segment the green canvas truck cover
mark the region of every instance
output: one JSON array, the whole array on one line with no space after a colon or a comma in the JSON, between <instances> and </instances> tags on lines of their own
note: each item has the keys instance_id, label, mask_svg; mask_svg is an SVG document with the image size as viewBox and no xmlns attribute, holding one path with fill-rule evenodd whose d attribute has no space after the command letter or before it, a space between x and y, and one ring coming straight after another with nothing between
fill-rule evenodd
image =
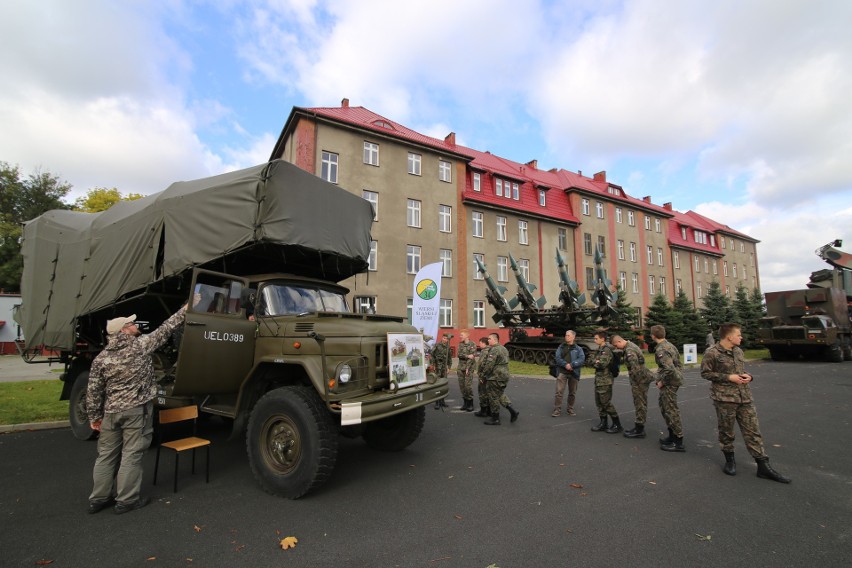
<instances>
[{"instance_id":1,"label":"green canvas truck cover","mask_svg":"<svg viewBox=\"0 0 852 568\"><path fill-rule=\"evenodd\" d=\"M16 317L24 332L27 349L39 345L68 351L74 347L76 318L111 305L127 294L143 292L147 285L223 257L246 270L292 272L337 282L366 269L370 250L370 231L373 215L370 203L284 161L278 160L205 179L174 183L164 191L133 201L121 201L101 214L53 210L25 223L22 247L24 266L21 283L22 305Z\"/></svg>"}]
</instances>

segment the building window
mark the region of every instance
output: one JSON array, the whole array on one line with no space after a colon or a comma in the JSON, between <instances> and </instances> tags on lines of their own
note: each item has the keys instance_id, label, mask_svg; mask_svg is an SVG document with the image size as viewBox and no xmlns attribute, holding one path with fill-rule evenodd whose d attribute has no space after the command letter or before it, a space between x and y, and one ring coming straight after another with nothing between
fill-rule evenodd
<instances>
[{"instance_id":1,"label":"building window","mask_svg":"<svg viewBox=\"0 0 852 568\"><path fill-rule=\"evenodd\" d=\"M538 195L539 193L539 204L542 208L546 206L546 191L544 190L539 190Z\"/></svg>"},{"instance_id":2,"label":"building window","mask_svg":"<svg viewBox=\"0 0 852 568\"><path fill-rule=\"evenodd\" d=\"M755 266L755 255L752 251L752 253L750 253L750 266L753 267Z\"/></svg>"},{"instance_id":3,"label":"building window","mask_svg":"<svg viewBox=\"0 0 852 568\"><path fill-rule=\"evenodd\" d=\"M529 259L519 259L518 262L519 269L522 275L526 281L529 281Z\"/></svg>"},{"instance_id":4,"label":"building window","mask_svg":"<svg viewBox=\"0 0 852 568\"><path fill-rule=\"evenodd\" d=\"M714 259L712 265L713 275L717 275L718 273L718 261Z\"/></svg>"},{"instance_id":5,"label":"building window","mask_svg":"<svg viewBox=\"0 0 852 568\"><path fill-rule=\"evenodd\" d=\"M421 203L419 200L409 199L407 201L407 225L410 227L421 228Z\"/></svg>"},{"instance_id":6,"label":"building window","mask_svg":"<svg viewBox=\"0 0 852 568\"><path fill-rule=\"evenodd\" d=\"M726 249L726 239L723 237L721 237L720 240L721 247L722 249Z\"/></svg>"},{"instance_id":7,"label":"building window","mask_svg":"<svg viewBox=\"0 0 852 568\"><path fill-rule=\"evenodd\" d=\"M650 265L654 264L653 263L653 247L649 245L645 248L647 248L647 263Z\"/></svg>"},{"instance_id":8,"label":"building window","mask_svg":"<svg viewBox=\"0 0 852 568\"><path fill-rule=\"evenodd\" d=\"M528 244L528 221L519 220L518 222L519 244L524 245Z\"/></svg>"},{"instance_id":9,"label":"building window","mask_svg":"<svg viewBox=\"0 0 852 568\"><path fill-rule=\"evenodd\" d=\"M339 158L338 154L324 151L322 153L321 178L335 184L338 182L338 164Z\"/></svg>"},{"instance_id":10,"label":"building window","mask_svg":"<svg viewBox=\"0 0 852 568\"><path fill-rule=\"evenodd\" d=\"M379 194L376 192L366 190L362 190L362 197L370 203L372 207L374 215L372 220L377 221L378 211L378 206Z\"/></svg>"},{"instance_id":11,"label":"building window","mask_svg":"<svg viewBox=\"0 0 852 568\"><path fill-rule=\"evenodd\" d=\"M703 297L702 284L701 282L696 283L697 295L698 298L702 298Z\"/></svg>"},{"instance_id":12,"label":"building window","mask_svg":"<svg viewBox=\"0 0 852 568\"><path fill-rule=\"evenodd\" d=\"M698 256L695 256L694 259L694 265L695 271L696 273L700 272L700 260Z\"/></svg>"},{"instance_id":13,"label":"building window","mask_svg":"<svg viewBox=\"0 0 852 568\"><path fill-rule=\"evenodd\" d=\"M716 236L711 234L710 237L710 245L715 248L716 246L715 237Z\"/></svg>"},{"instance_id":14,"label":"building window","mask_svg":"<svg viewBox=\"0 0 852 568\"><path fill-rule=\"evenodd\" d=\"M442 277L452 277L452 250L448 249L440 249L439 256L442 263Z\"/></svg>"},{"instance_id":15,"label":"building window","mask_svg":"<svg viewBox=\"0 0 852 568\"><path fill-rule=\"evenodd\" d=\"M620 260L624 260L625 258L625 252L624 241L622 240L618 240L617 243L617 251L618 259Z\"/></svg>"},{"instance_id":16,"label":"building window","mask_svg":"<svg viewBox=\"0 0 852 568\"><path fill-rule=\"evenodd\" d=\"M626 272L622 271L619 274L619 285L621 290L626 290L626 282L627 284L626 276Z\"/></svg>"},{"instance_id":17,"label":"building window","mask_svg":"<svg viewBox=\"0 0 852 568\"><path fill-rule=\"evenodd\" d=\"M481 174L479 173L474 173L473 176L473 190L477 192L481 192Z\"/></svg>"},{"instance_id":18,"label":"building window","mask_svg":"<svg viewBox=\"0 0 852 568\"><path fill-rule=\"evenodd\" d=\"M646 215L644 217L644 221L645 229L649 231L651 230L651 220L650 216Z\"/></svg>"},{"instance_id":19,"label":"building window","mask_svg":"<svg viewBox=\"0 0 852 568\"><path fill-rule=\"evenodd\" d=\"M483 214L480 212L472 212L472 237L483 238Z\"/></svg>"},{"instance_id":20,"label":"building window","mask_svg":"<svg viewBox=\"0 0 852 568\"><path fill-rule=\"evenodd\" d=\"M682 288L682 283L681 279L676 279L676 288L675 293L678 294L681 292Z\"/></svg>"},{"instance_id":21,"label":"building window","mask_svg":"<svg viewBox=\"0 0 852 568\"><path fill-rule=\"evenodd\" d=\"M439 327L452 327L453 323L452 312L452 305L453 301L450 299L440 299L439 316Z\"/></svg>"},{"instance_id":22,"label":"building window","mask_svg":"<svg viewBox=\"0 0 852 568\"><path fill-rule=\"evenodd\" d=\"M679 269L680 268L679 261L679 252L677 251L673 251L673 264L675 269Z\"/></svg>"},{"instance_id":23,"label":"building window","mask_svg":"<svg viewBox=\"0 0 852 568\"><path fill-rule=\"evenodd\" d=\"M584 233L583 237L584 249L584 254L591 256L592 254L592 241L590 233Z\"/></svg>"},{"instance_id":24,"label":"building window","mask_svg":"<svg viewBox=\"0 0 852 568\"><path fill-rule=\"evenodd\" d=\"M452 230L452 207L445 205L439 205L439 231L441 232L450 233Z\"/></svg>"},{"instance_id":25,"label":"building window","mask_svg":"<svg viewBox=\"0 0 852 568\"><path fill-rule=\"evenodd\" d=\"M484 301L473 301L473 323L474 327L480 328L484 327L484 320L485 312Z\"/></svg>"},{"instance_id":26,"label":"building window","mask_svg":"<svg viewBox=\"0 0 852 568\"><path fill-rule=\"evenodd\" d=\"M370 247L370 253L368 259L368 271L377 271L377 241L372 240Z\"/></svg>"},{"instance_id":27,"label":"building window","mask_svg":"<svg viewBox=\"0 0 852 568\"><path fill-rule=\"evenodd\" d=\"M379 148L378 144L373 143L364 141L364 145L363 160L365 164L376 166L380 165L379 164Z\"/></svg>"},{"instance_id":28,"label":"building window","mask_svg":"<svg viewBox=\"0 0 852 568\"><path fill-rule=\"evenodd\" d=\"M584 198L581 203L582 205L582 214L587 216L590 215L590 204L589 200Z\"/></svg>"},{"instance_id":29,"label":"building window","mask_svg":"<svg viewBox=\"0 0 852 568\"><path fill-rule=\"evenodd\" d=\"M730 296L730 286L725 285L725 294L726 296Z\"/></svg>"},{"instance_id":30,"label":"building window","mask_svg":"<svg viewBox=\"0 0 852 568\"><path fill-rule=\"evenodd\" d=\"M740 242L740 252L744 253L744 242Z\"/></svg>"},{"instance_id":31,"label":"building window","mask_svg":"<svg viewBox=\"0 0 852 568\"><path fill-rule=\"evenodd\" d=\"M592 290L595 288L594 269L590 267L586 267L585 271L586 275L586 290Z\"/></svg>"},{"instance_id":32,"label":"building window","mask_svg":"<svg viewBox=\"0 0 852 568\"><path fill-rule=\"evenodd\" d=\"M658 265L662 267L663 265L663 258L664 260L663 253L663 249L659 247L658 246L657 253L657 257Z\"/></svg>"},{"instance_id":33,"label":"building window","mask_svg":"<svg viewBox=\"0 0 852 568\"><path fill-rule=\"evenodd\" d=\"M694 241L699 244L707 244L707 233L703 232L704 231L693 230Z\"/></svg>"},{"instance_id":34,"label":"building window","mask_svg":"<svg viewBox=\"0 0 852 568\"><path fill-rule=\"evenodd\" d=\"M745 266L741 266L741 270L742 278L743 280L747 280L746 269L746 267Z\"/></svg>"},{"instance_id":35,"label":"building window","mask_svg":"<svg viewBox=\"0 0 852 568\"><path fill-rule=\"evenodd\" d=\"M631 279L632 283L632 291L635 295L639 293L638 280L638 273L633 272L632 275Z\"/></svg>"},{"instance_id":36,"label":"building window","mask_svg":"<svg viewBox=\"0 0 852 568\"><path fill-rule=\"evenodd\" d=\"M479 253L473 253L474 263L474 275L473 280L484 280L484 276L479 270L479 266L476 261L478 260L484 266L485 259L483 254Z\"/></svg>"},{"instance_id":37,"label":"building window","mask_svg":"<svg viewBox=\"0 0 852 568\"><path fill-rule=\"evenodd\" d=\"M623 223L623 219L622 210L619 206L615 208L616 222L620 224Z\"/></svg>"},{"instance_id":38,"label":"building window","mask_svg":"<svg viewBox=\"0 0 852 568\"><path fill-rule=\"evenodd\" d=\"M598 244L597 242L598 249L602 258L606 258L606 250L605 237L603 236L598 236Z\"/></svg>"},{"instance_id":39,"label":"building window","mask_svg":"<svg viewBox=\"0 0 852 568\"><path fill-rule=\"evenodd\" d=\"M406 309L406 313L407 321L410 322L412 321L413 303L413 298L408 296L406 304L407 308Z\"/></svg>"},{"instance_id":40,"label":"building window","mask_svg":"<svg viewBox=\"0 0 852 568\"><path fill-rule=\"evenodd\" d=\"M564 228L558 228L557 230L558 242L558 246L560 250L567 250L567 230Z\"/></svg>"},{"instance_id":41,"label":"building window","mask_svg":"<svg viewBox=\"0 0 852 568\"><path fill-rule=\"evenodd\" d=\"M656 294L655 287L655 276L653 275L649 275L649 282L648 280L649 288L649 294L653 296L654 295Z\"/></svg>"},{"instance_id":42,"label":"building window","mask_svg":"<svg viewBox=\"0 0 852 568\"><path fill-rule=\"evenodd\" d=\"M415 274L421 269L421 247L414 245L407 245L407 272L410 274Z\"/></svg>"},{"instance_id":43,"label":"building window","mask_svg":"<svg viewBox=\"0 0 852 568\"><path fill-rule=\"evenodd\" d=\"M356 313L367 314L376 314L376 296L356 296L354 299L355 309Z\"/></svg>"},{"instance_id":44,"label":"building window","mask_svg":"<svg viewBox=\"0 0 852 568\"><path fill-rule=\"evenodd\" d=\"M655 227L655 231L658 233L661 233L661 223L660 219L656 218L654 220Z\"/></svg>"},{"instance_id":45,"label":"building window","mask_svg":"<svg viewBox=\"0 0 852 568\"><path fill-rule=\"evenodd\" d=\"M596 214L597 218L602 219L604 218L604 208L603 203L599 202L596 202Z\"/></svg>"},{"instance_id":46,"label":"building window","mask_svg":"<svg viewBox=\"0 0 852 568\"><path fill-rule=\"evenodd\" d=\"M451 165L449 161L439 160L439 180L445 182L449 183L452 181L451 170Z\"/></svg>"},{"instance_id":47,"label":"building window","mask_svg":"<svg viewBox=\"0 0 852 568\"><path fill-rule=\"evenodd\" d=\"M734 246L734 241L733 239L729 239L730 250L733 252L735 247Z\"/></svg>"},{"instance_id":48,"label":"building window","mask_svg":"<svg viewBox=\"0 0 852 568\"><path fill-rule=\"evenodd\" d=\"M723 274L726 278L728 275L728 263L727 261L723 261Z\"/></svg>"},{"instance_id":49,"label":"building window","mask_svg":"<svg viewBox=\"0 0 852 568\"><path fill-rule=\"evenodd\" d=\"M507 241L507 220L505 216L496 215L497 235L497 241Z\"/></svg>"},{"instance_id":50,"label":"building window","mask_svg":"<svg viewBox=\"0 0 852 568\"><path fill-rule=\"evenodd\" d=\"M681 235L683 240L685 241L688 239L687 234L687 228L683 226L681 228Z\"/></svg>"},{"instance_id":51,"label":"building window","mask_svg":"<svg viewBox=\"0 0 852 568\"><path fill-rule=\"evenodd\" d=\"M410 152L408 154L408 173L414 175L421 176L422 155Z\"/></svg>"},{"instance_id":52,"label":"building window","mask_svg":"<svg viewBox=\"0 0 852 568\"><path fill-rule=\"evenodd\" d=\"M636 242L631 242L629 247L630 259L631 262L636 262L637 260L636 254L637 252Z\"/></svg>"},{"instance_id":53,"label":"building window","mask_svg":"<svg viewBox=\"0 0 852 568\"><path fill-rule=\"evenodd\" d=\"M498 276L497 280L501 282L508 282L508 258L503 256L498 256L497 260L498 268Z\"/></svg>"},{"instance_id":54,"label":"building window","mask_svg":"<svg viewBox=\"0 0 852 568\"><path fill-rule=\"evenodd\" d=\"M705 257L704 260L704 271L705 273L709 273L709 263L708 258Z\"/></svg>"},{"instance_id":55,"label":"building window","mask_svg":"<svg viewBox=\"0 0 852 568\"><path fill-rule=\"evenodd\" d=\"M501 197L502 197L503 193L503 183L501 179L499 178L495 178L495 195Z\"/></svg>"},{"instance_id":56,"label":"building window","mask_svg":"<svg viewBox=\"0 0 852 568\"><path fill-rule=\"evenodd\" d=\"M659 278L659 292L662 296L666 294L666 281L665 277L661 276Z\"/></svg>"},{"instance_id":57,"label":"building window","mask_svg":"<svg viewBox=\"0 0 852 568\"><path fill-rule=\"evenodd\" d=\"M519 184L517 183L512 183L512 198L515 200L519 200Z\"/></svg>"},{"instance_id":58,"label":"building window","mask_svg":"<svg viewBox=\"0 0 852 568\"><path fill-rule=\"evenodd\" d=\"M634 212L629 210L628 213L628 225L631 226L635 226L635 217Z\"/></svg>"},{"instance_id":59,"label":"building window","mask_svg":"<svg viewBox=\"0 0 852 568\"><path fill-rule=\"evenodd\" d=\"M736 263L733 263L732 266L732 274L733 278L737 278L737 267Z\"/></svg>"}]
</instances>

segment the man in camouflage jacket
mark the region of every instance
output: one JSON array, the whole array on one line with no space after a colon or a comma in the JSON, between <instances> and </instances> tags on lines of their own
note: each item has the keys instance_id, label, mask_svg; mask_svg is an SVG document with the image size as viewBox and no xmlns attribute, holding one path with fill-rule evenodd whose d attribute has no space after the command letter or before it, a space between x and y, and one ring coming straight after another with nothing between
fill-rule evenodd
<instances>
[{"instance_id":1,"label":"man in camouflage jacket","mask_svg":"<svg viewBox=\"0 0 852 568\"><path fill-rule=\"evenodd\" d=\"M595 333L594 342L598 345L598 349L587 359L587 365L595 369L595 401L600 419L600 423L590 429L595 432L602 431L609 433L617 433L623 430L616 409L612 403L613 383L613 377L609 369L610 364L614 356L612 349L607 343L608 333L602 330ZM608 417L612 417L612 426L608 426Z\"/></svg>"},{"instance_id":2,"label":"man in camouflage jacket","mask_svg":"<svg viewBox=\"0 0 852 568\"><path fill-rule=\"evenodd\" d=\"M479 370L480 376L486 378L486 392L490 414L490 419L484 422L487 425L500 425L500 405L505 406L510 413L511 417L510 422L516 422L519 412L512 407L511 401L504 392L510 378L508 370L509 354L505 347L499 344L499 336L495 333L491 333L488 339L489 349L480 362Z\"/></svg>"},{"instance_id":3,"label":"man in camouflage jacket","mask_svg":"<svg viewBox=\"0 0 852 568\"><path fill-rule=\"evenodd\" d=\"M91 427L99 432L98 453L93 472L94 488L89 498L89 513L96 513L113 503L113 489L116 489L115 512L119 514L143 507L150 501L147 497L141 497L142 461L144 453L150 445L153 431L153 400L157 394L152 355L184 321L185 305L180 310L163 323L158 329L143 337L135 323L136 315L116 318L107 322L108 343L104 349L93 361L89 374L86 402L87 414Z\"/></svg>"},{"instance_id":4,"label":"man in camouflage jacket","mask_svg":"<svg viewBox=\"0 0 852 568\"><path fill-rule=\"evenodd\" d=\"M655 359L658 366L656 387L660 390L659 399L659 406L669 433L668 438L660 438L661 450L675 452L684 452L682 423L677 400L677 392L683 381L682 363L678 349L666 339L666 331L663 325L653 325L650 330L652 338L656 343L655 354Z\"/></svg>"},{"instance_id":5,"label":"man in camouflage jacket","mask_svg":"<svg viewBox=\"0 0 852 568\"><path fill-rule=\"evenodd\" d=\"M718 424L718 432L721 448L726 460L723 472L728 475L736 475L736 465L734 457L735 423L738 423L747 449L758 465L757 476L783 483L790 483L790 479L780 474L769 465L760 430L750 386L753 376L744 371L744 356L739 346L742 340L741 328L738 324L726 323L721 326L719 332L720 340L705 352L701 367L701 376L705 379L711 381L710 395L716 409Z\"/></svg>"},{"instance_id":6,"label":"man in camouflage jacket","mask_svg":"<svg viewBox=\"0 0 852 568\"><path fill-rule=\"evenodd\" d=\"M645 438L644 426L647 414L647 395L650 383L654 381L654 374L646 367L644 355L637 345L624 339L618 335L612 337L612 345L623 351L623 358L628 370L635 411L635 425L633 429L624 432L624 436L628 438Z\"/></svg>"},{"instance_id":7,"label":"man in camouflage jacket","mask_svg":"<svg viewBox=\"0 0 852 568\"><path fill-rule=\"evenodd\" d=\"M480 410L474 413L474 416L481 417L485 417L490 416L490 409L488 405L487 394L487 381L480 369L482 361L486 358L487 353L489 349L488 344L488 336L478 339L478 345L479 352L476 357L476 361L474 365L474 371L476 372L478 379L477 381Z\"/></svg>"},{"instance_id":8,"label":"man in camouflage jacket","mask_svg":"<svg viewBox=\"0 0 852 568\"><path fill-rule=\"evenodd\" d=\"M474 342L469 339L469 331L465 329L460 331L460 342L458 348L458 366L457 373L460 391L463 399L463 404L459 409L466 411L474 411L473 401L472 378L475 362L476 346Z\"/></svg>"},{"instance_id":9,"label":"man in camouflage jacket","mask_svg":"<svg viewBox=\"0 0 852 568\"><path fill-rule=\"evenodd\" d=\"M447 377L450 360L449 338L445 333L431 350L430 357L431 366L433 366L437 377L443 378ZM446 402L442 399L435 403L435 410L446 406Z\"/></svg>"}]
</instances>

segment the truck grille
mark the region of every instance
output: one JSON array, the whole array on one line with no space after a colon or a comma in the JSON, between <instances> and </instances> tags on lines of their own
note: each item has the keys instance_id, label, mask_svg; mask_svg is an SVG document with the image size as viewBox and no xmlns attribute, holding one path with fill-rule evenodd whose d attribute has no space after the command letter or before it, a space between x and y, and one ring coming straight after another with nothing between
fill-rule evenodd
<instances>
[{"instance_id":1,"label":"truck grille","mask_svg":"<svg viewBox=\"0 0 852 568\"><path fill-rule=\"evenodd\" d=\"M773 334L775 339L805 339L805 333L803 328L777 328L773 330Z\"/></svg>"}]
</instances>

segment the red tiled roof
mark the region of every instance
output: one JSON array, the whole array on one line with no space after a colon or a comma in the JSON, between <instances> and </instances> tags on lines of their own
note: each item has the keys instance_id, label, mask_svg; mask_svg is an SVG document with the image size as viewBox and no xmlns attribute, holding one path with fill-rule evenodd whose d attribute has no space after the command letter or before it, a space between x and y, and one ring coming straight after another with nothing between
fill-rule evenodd
<instances>
[{"instance_id":1,"label":"red tiled roof","mask_svg":"<svg viewBox=\"0 0 852 568\"><path fill-rule=\"evenodd\" d=\"M728 226L720 223L691 210L686 214L702 220L706 225L710 227L712 232L722 232L739 237L746 240L757 243L759 241L750 236L735 230Z\"/></svg>"},{"instance_id":2,"label":"red tiled roof","mask_svg":"<svg viewBox=\"0 0 852 568\"><path fill-rule=\"evenodd\" d=\"M691 211L687 213L672 210L674 217L668 221L668 239L670 246L675 246L694 250L718 256L723 256L717 246L711 246L709 240L709 236L715 233L714 228L707 223L705 217L696 218ZM708 234L708 243L706 244L695 242L694 237L694 232L696 229L704 232ZM682 227L687 227L687 238L684 239L682 233Z\"/></svg>"}]
</instances>

